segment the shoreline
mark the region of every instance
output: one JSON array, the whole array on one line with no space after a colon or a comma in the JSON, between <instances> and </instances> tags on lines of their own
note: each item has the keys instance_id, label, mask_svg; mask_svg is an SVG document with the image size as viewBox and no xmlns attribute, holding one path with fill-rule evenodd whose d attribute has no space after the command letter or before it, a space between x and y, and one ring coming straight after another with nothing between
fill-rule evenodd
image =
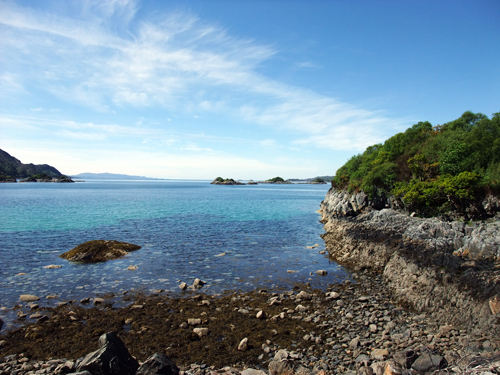
<instances>
[{"instance_id":1,"label":"shoreline","mask_svg":"<svg viewBox=\"0 0 500 375\"><path fill-rule=\"evenodd\" d=\"M364 269L352 273L356 283L330 284L324 292L302 285L283 292L230 292L219 297L196 292L181 298L138 293L123 296L131 304L126 307L115 308L105 300L98 306L86 308L77 303L39 310L49 319L22 326L1 336L0 358L22 354L31 363L57 358L63 358L74 361L97 349L97 339L104 333L114 331L137 360L144 361L155 352L161 353L172 359L184 372L195 374L203 374L230 366L235 374L246 368L267 370L279 350L286 350L290 357L290 366L301 367L305 374L353 373L366 364L382 367L399 352L412 349L419 356L431 353L441 358L441 366L449 366L457 355L473 358L478 354L494 353L500 344L499 340L471 327L453 326L444 321L435 320L431 315L416 312L407 306L401 306L394 299L380 273ZM208 335L200 337L192 331L199 327L208 328ZM244 338L248 338L248 350L238 351L238 345ZM264 317L256 318L259 311L264 311ZM50 346L40 344L49 341Z\"/></svg>"}]
</instances>

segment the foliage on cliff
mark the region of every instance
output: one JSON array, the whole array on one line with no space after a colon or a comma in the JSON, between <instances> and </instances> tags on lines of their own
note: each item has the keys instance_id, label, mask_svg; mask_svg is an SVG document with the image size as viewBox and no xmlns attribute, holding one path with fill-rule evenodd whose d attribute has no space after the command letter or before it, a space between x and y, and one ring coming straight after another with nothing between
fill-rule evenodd
<instances>
[{"instance_id":1,"label":"foliage on cliff","mask_svg":"<svg viewBox=\"0 0 500 375\"><path fill-rule=\"evenodd\" d=\"M0 149L0 175L2 175L6 178L25 178L40 174L45 174L51 177L59 177L63 175L55 168L51 166L46 164L40 165L28 164L24 164L20 161L6 152Z\"/></svg>"},{"instance_id":2,"label":"foliage on cliff","mask_svg":"<svg viewBox=\"0 0 500 375\"><path fill-rule=\"evenodd\" d=\"M364 153L354 156L338 170L331 184L340 189L347 189L352 192L362 190L371 197L386 195L394 195L402 199L405 205L413 209L433 208L446 206L451 209L460 209L465 201L475 199L478 195L487 191L498 193L500 189L500 112L494 113L490 119L483 114L467 111L459 118L439 126L433 126L428 122L420 122L405 131L390 138L383 143L368 147Z\"/></svg>"}]
</instances>

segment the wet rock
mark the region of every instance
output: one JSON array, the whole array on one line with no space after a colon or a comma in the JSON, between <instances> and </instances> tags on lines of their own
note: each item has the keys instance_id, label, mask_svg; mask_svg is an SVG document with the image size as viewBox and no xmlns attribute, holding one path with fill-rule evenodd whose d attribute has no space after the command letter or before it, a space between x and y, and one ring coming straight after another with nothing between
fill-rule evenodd
<instances>
[{"instance_id":1,"label":"wet rock","mask_svg":"<svg viewBox=\"0 0 500 375\"><path fill-rule=\"evenodd\" d=\"M48 266L44 266L43 268L48 269L55 269L62 268L62 266L60 265L46 265Z\"/></svg>"},{"instance_id":2,"label":"wet rock","mask_svg":"<svg viewBox=\"0 0 500 375\"><path fill-rule=\"evenodd\" d=\"M241 351L246 351L248 348L248 338L245 338L241 340L238 346L238 350Z\"/></svg>"},{"instance_id":3,"label":"wet rock","mask_svg":"<svg viewBox=\"0 0 500 375\"><path fill-rule=\"evenodd\" d=\"M187 283L183 282L179 284L178 287L182 290L188 289L186 288L188 287Z\"/></svg>"},{"instance_id":4,"label":"wet rock","mask_svg":"<svg viewBox=\"0 0 500 375\"><path fill-rule=\"evenodd\" d=\"M34 295L21 295L20 298L21 301L26 302L38 301L40 298Z\"/></svg>"},{"instance_id":5,"label":"wet rock","mask_svg":"<svg viewBox=\"0 0 500 375\"><path fill-rule=\"evenodd\" d=\"M115 333L111 332L103 335L98 339L99 347L97 351L90 353L86 356L84 358L77 368L78 371L88 371L93 375L134 375L139 366L138 362L132 357L123 343Z\"/></svg>"},{"instance_id":6,"label":"wet rock","mask_svg":"<svg viewBox=\"0 0 500 375\"><path fill-rule=\"evenodd\" d=\"M163 354L156 353L147 359L137 370L136 375L179 375L179 369L174 362Z\"/></svg>"},{"instance_id":7,"label":"wet rock","mask_svg":"<svg viewBox=\"0 0 500 375\"><path fill-rule=\"evenodd\" d=\"M95 305L101 304L104 303L105 300L103 298L97 297L98 298L94 298L93 303Z\"/></svg>"},{"instance_id":8,"label":"wet rock","mask_svg":"<svg viewBox=\"0 0 500 375\"><path fill-rule=\"evenodd\" d=\"M192 326L196 325L200 325L202 322L202 320L198 318L192 318L188 319L188 325L192 325Z\"/></svg>"},{"instance_id":9,"label":"wet rock","mask_svg":"<svg viewBox=\"0 0 500 375\"><path fill-rule=\"evenodd\" d=\"M127 270L133 271L138 269L138 266L134 265L131 265L127 267Z\"/></svg>"},{"instance_id":10,"label":"wet rock","mask_svg":"<svg viewBox=\"0 0 500 375\"><path fill-rule=\"evenodd\" d=\"M315 273L321 276L325 276L329 273L325 270L317 270Z\"/></svg>"},{"instance_id":11,"label":"wet rock","mask_svg":"<svg viewBox=\"0 0 500 375\"><path fill-rule=\"evenodd\" d=\"M192 287L195 289L200 289L207 283L198 278L196 278L193 283Z\"/></svg>"},{"instance_id":12,"label":"wet rock","mask_svg":"<svg viewBox=\"0 0 500 375\"><path fill-rule=\"evenodd\" d=\"M93 240L95 241L89 241L79 245L66 253L59 256L70 261L90 263L103 262L110 260L116 259L128 254L129 252L139 250L141 246L123 242L115 241Z\"/></svg>"},{"instance_id":13,"label":"wet rock","mask_svg":"<svg viewBox=\"0 0 500 375\"><path fill-rule=\"evenodd\" d=\"M1 330L4 324L3 320L1 318L0 320L0 330Z\"/></svg>"}]
</instances>

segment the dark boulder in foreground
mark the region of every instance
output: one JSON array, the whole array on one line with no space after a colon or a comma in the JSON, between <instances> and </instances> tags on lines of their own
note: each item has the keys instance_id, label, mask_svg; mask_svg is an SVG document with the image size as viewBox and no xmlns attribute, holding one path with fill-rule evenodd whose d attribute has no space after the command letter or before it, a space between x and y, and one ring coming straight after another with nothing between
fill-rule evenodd
<instances>
[{"instance_id":1,"label":"dark boulder in foreground","mask_svg":"<svg viewBox=\"0 0 500 375\"><path fill-rule=\"evenodd\" d=\"M132 251L139 250L141 246L124 242L114 241L95 240L93 241L89 241L79 245L71 250L59 256L70 261L90 263L104 262L104 261L116 259L125 255Z\"/></svg>"},{"instance_id":2,"label":"dark boulder in foreground","mask_svg":"<svg viewBox=\"0 0 500 375\"><path fill-rule=\"evenodd\" d=\"M97 351L87 354L78 367L77 371L88 371L93 375L134 375L139 367L139 363L131 355L123 343L115 333L111 332L102 335L99 339L99 348Z\"/></svg>"}]
</instances>

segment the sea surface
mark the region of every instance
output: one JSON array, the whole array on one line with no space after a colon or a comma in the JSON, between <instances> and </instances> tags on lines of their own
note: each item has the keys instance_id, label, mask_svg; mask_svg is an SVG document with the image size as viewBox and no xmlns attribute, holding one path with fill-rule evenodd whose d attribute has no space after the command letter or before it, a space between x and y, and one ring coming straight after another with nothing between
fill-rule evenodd
<instances>
[{"instance_id":1,"label":"sea surface","mask_svg":"<svg viewBox=\"0 0 500 375\"><path fill-rule=\"evenodd\" d=\"M219 186L203 181L166 180L156 181L130 181L88 180L74 184L34 183L0 184L0 307L8 308L11 313L0 310L0 316L8 325L12 324L12 307L19 303L20 294L33 294L40 297L39 305L52 305L58 302L113 293L118 296L125 291L142 290L148 292L159 289L171 294L183 294L177 286L181 280L190 286L196 277L208 283L201 291L208 293L221 293L229 290L286 289L305 282L319 288L348 279L350 274L319 251L326 250L320 236L324 231L317 211L330 185L271 185ZM138 244L143 248L120 259L97 264L72 263L57 256L84 242L95 239L116 240ZM316 270L327 270L328 276L317 276ZM48 300L46 295L58 295L58 299ZM43 268L49 265L61 265L56 269ZM135 271L127 270L130 265L138 266Z\"/></svg>"}]
</instances>

